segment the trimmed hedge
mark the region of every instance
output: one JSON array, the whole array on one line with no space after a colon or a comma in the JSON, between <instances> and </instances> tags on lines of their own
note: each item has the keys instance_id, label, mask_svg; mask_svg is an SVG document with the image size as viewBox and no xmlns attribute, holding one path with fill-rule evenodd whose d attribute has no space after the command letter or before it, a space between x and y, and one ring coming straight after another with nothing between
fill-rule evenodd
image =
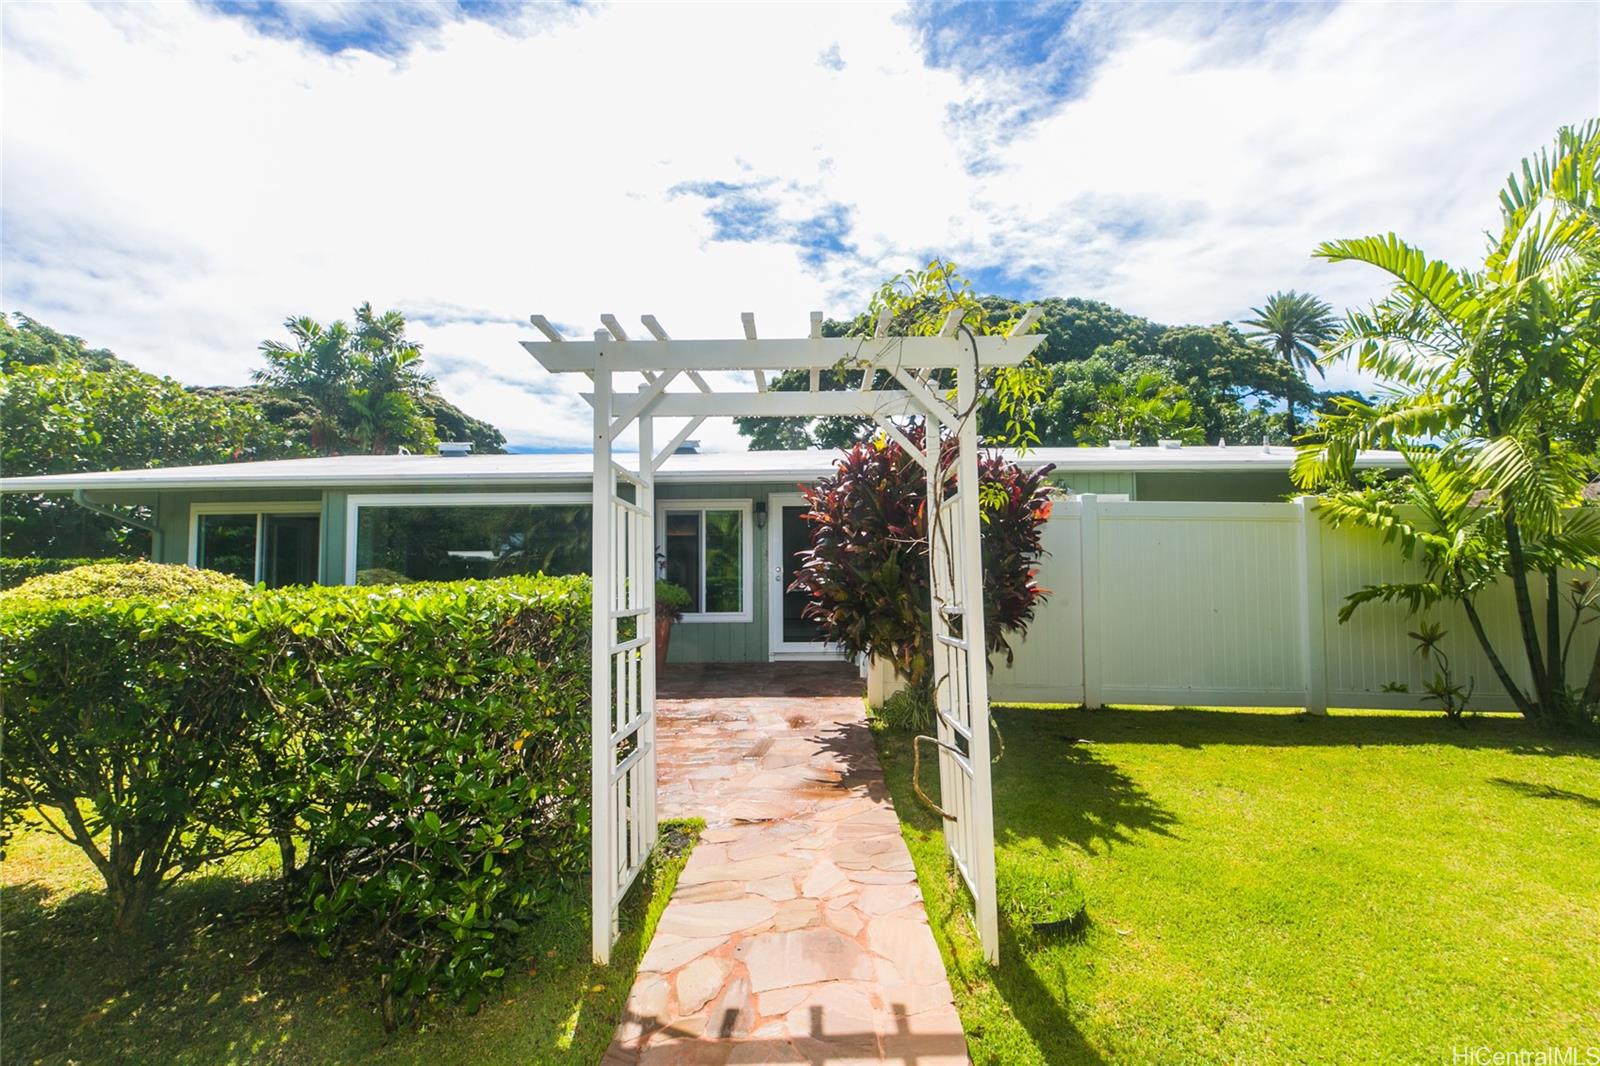
<instances>
[{"instance_id":1,"label":"trimmed hedge","mask_svg":"<svg viewBox=\"0 0 1600 1066\"><path fill-rule=\"evenodd\" d=\"M32 578L88 565L126 562L130 560L111 558L64 558L60 559L32 557L0 557L0 590L13 588Z\"/></svg>"},{"instance_id":2,"label":"trimmed hedge","mask_svg":"<svg viewBox=\"0 0 1600 1066\"><path fill-rule=\"evenodd\" d=\"M18 586L0 592L0 600L28 597L53 600L89 597L159 600L178 599L208 593L243 593L250 587L234 576L177 564L161 564L143 561L129 562L111 561L91 563L71 569L32 577Z\"/></svg>"},{"instance_id":3,"label":"trimmed hedge","mask_svg":"<svg viewBox=\"0 0 1600 1066\"><path fill-rule=\"evenodd\" d=\"M124 929L164 879L276 835L285 858L290 927L326 954L353 950L376 966L386 1024L392 1027L415 999L440 990L475 1004L487 983L499 978L521 920L587 869L589 594L586 578L517 577L492 581L376 589L312 587L209 595L175 601L28 598L0 602L0 695L5 705L0 801L8 819L36 800L97 860ZM305 861L295 864L295 840L304 841Z\"/></svg>"}]
</instances>

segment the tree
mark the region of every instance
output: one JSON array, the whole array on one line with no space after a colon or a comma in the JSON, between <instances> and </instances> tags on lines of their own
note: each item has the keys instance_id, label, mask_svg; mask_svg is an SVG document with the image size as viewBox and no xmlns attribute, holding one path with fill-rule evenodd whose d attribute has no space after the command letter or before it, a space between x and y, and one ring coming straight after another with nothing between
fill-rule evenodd
<instances>
[{"instance_id":1,"label":"tree","mask_svg":"<svg viewBox=\"0 0 1600 1066\"><path fill-rule=\"evenodd\" d=\"M1325 375L1320 361L1323 348L1338 334L1339 326L1331 305L1313 295L1290 290L1274 293L1262 308L1252 308L1253 318L1243 322L1252 331L1245 335L1269 349L1298 377L1306 370L1315 368L1320 378ZM1282 395L1287 405L1285 424L1291 438L1296 434L1295 404L1297 397L1287 393Z\"/></svg>"},{"instance_id":2,"label":"tree","mask_svg":"<svg viewBox=\"0 0 1600 1066\"><path fill-rule=\"evenodd\" d=\"M937 336L943 328L949 312L961 311L959 328L975 336L1005 333L1024 312L1020 304L981 301L953 262L937 257L921 269L902 272L885 281L873 295L866 311L845 324L831 319L823 323L822 336L872 338L881 315L886 315L889 336ZM1023 447L1038 443L1033 427L1033 413L1042 395L1043 378L1036 359L1022 365L987 371L979 422L986 434ZM843 417L809 418L735 418L739 431L751 438L752 448L847 447L878 432L871 420ZM860 369L842 366L819 373L819 388L826 391L853 389L860 384ZM775 391L802 391L810 388L809 372L785 371L768 385ZM899 382L880 374L874 387L890 391L900 390ZM953 383L937 375L934 381L947 386Z\"/></svg>"},{"instance_id":3,"label":"tree","mask_svg":"<svg viewBox=\"0 0 1600 1066\"><path fill-rule=\"evenodd\" d=\"M420 414L418 403L431 390L432 380L421 370L421 348L404 338L405 320L398 310L375 314L368 302L356 307L354 330L340 319L325 326L306 316L284 321L292 341L264 340L259 349L267 365L253 373L253 379L282 396L301 398L311 413L309 428L312 450L325 455L355 452L382 454L401 446L430 451L437 442L431 423Z\"/></svg>"},{"instance_id":4,"label":"tree","mask_svg":"<svg viewBox=\"0 0 1600 1066\"><path fill-rule=\"evenodd\" d=\"M1522 714L1549 727L1595 714L1600 685L1593 680L1584 693L1569 690L1562 616L1562 569L1592 570L1600 561L1600 509L1585 501L1584 488L1600 471L1595 442L1600 405L1600 121L1559 131L1554 146L1525 161L1501 195L1501 230L1491 235L1482 267L1466 271L1433 259L1393 234L1324 243L1316 253L1329 261L1367 263L1391 276L1390 293L1366 309L1350 313L1329 357L1350 353L1360 366L1393 382L1391 394L1376 404L1344 399L1319 425L1320 440L1301 449L1293 473L1302 486L1336 489L1348 483L1359 448L1403 446L1410 460L1409 501L1420 508L1421 519L1394 507L1382 490L1334 491L1330 498L1330 518L1376 528L1407 552L1421 551L1428 572L1425 581L1363 590L1351 601L1400 600L1415 610L1443 599L1461 602L1500 681ZM1475 615L1474 599L1492 575L1508 579L1515 599L1520 649L1532 681L1524 690L1505 667L1510 652L1494 647ZM1531 592L1541 582L1546 600L1542 632ZM1600 650L1589 676L1600 679Z\"/></svg>"},{"instance_id":5,"label":"tree","mask_svg":"<svg viewBox=\"0 0 1600 1066\"><path fill-rule=\"evenodd\" d=\"M9 371L19 366L52 364L64 361L74 361L98 369L108 369L115 365L128 366L125 362L106 349L90 349L82 338L61 333L18 311L13 314L0 313L0 371ZM10 320L15 317L15 326Z\"/></svg>"},{"instance_id":6,"label":"tree","mask_svg":"<svg viewBox=\"0 0 1600 1066\"><path fill-rule=\"evenodd\" d=\"M804 614L818 623L827 639L851 655L870 655L888 660L913 689L925 692L930 683L932 645L927 522L927 476L921 464L894 441L878 440L855 443L840 457L835 472L806 491L813 547L805 552L793 586L811 598ZM982 546L986 632L990 653L1010 652L1009 636L1024 631L1047 592L1036 583L1043 527L1050 513L1049 466L1029 471L992 453L981 457L979 475L984 516ZM946 439L939 460L947 470L954 464L955 441ZM924 434L919 426L908 435L920 446Z\"/></svg>"},{"instance_id":7,"label":"tree","mask_svg":"<svg viewBox=\"0 0 1600 1066\"><path fill-rule=\"evenodd\" d=\"M114 357L87 363L68 354L56 361L13 365L0 375L0 463L8 477L210 463L275 457L287 446L283 434L266 422L259 408L195 394L175 380L147 374ZM148 551L145 533L95 514L58 497L6 494L0 505L7 554L55 556L105 556Z\"/></svg>"},{"instance_id":8,"label":"tree","mask_svg":"<svg viewBox=\"0 0 1600 1066\"><path fill-rule=\"evenodd\" d=\"M1160 439L1177 439L1191 444L1203 441L1203 429L1194 423L1195 409L1186 389L1157 371L1144 371L1108 384L1097 393L1090 423L1081 439L1085 443L1103 446L1114 440L1127 440L1140 445L1156 445Z\"/></svg>"},{"instance_id":9,"label":"tree","mask_svg":"<svg viewBox=\"0 0 1600 1066\"><path fill-rule=\"evenodd\" d=\"M1033 356L1040 370L1024 377L1036 383L1025 419L1034 422L1038 445L1075 445L1096 437L1090 426L1101 388L1113 381L1132 381L1145 371L1162 375L1183 389L1190 403L1197 441L1288 443L1281 419L1269 419L1259 405L1266 398L1286 398L1303 407L1318 407L1320 398L1300 372L1226 323L1204 326L1165 326L1096 301L1050 297L1035 304L1041 313L1037 330L1045 339ZM1025 307L1017 301L995 296L975 296L949 263L938 259L925 270L898 276L887 283L897 302L896 331L906 319L936 333L943 317L928 312L959 292L967 323L993 333L1020 317ZM760 419L736 420L753 448L841 447L872 435L873 427L860 419ZM884 290L880 290L870 310L847 321L825 320L823 336L871 336ZM1008 416L988 400L980 411L980 429L991 438L1005 435ZM784 374L772 385L779 389L808 388L807 374ZM824 388L853 388L856 382L824 372L821 383Z\"/></svg>"}]
</instances>

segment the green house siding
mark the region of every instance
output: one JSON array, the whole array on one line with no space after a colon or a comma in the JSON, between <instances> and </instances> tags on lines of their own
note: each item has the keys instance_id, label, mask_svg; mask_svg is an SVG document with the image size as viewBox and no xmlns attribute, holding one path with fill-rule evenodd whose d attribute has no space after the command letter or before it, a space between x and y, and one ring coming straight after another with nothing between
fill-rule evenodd
<instances>
[{"instance_id":1,"label":"green house siding","mask_svg":"<svg viewBox=\"0 0 1600 1066\"><path fill-rule=\"evenodd\" d=\"M153 502L158 533L154 539L152 555L156 562L187 564L190 558L191 509L194 504L239 503L241 510L253 510L257 505L267 502L303 502L320 500L324 494L314 490L238 490L166 491L156 493ZM326 539L326 506L324 506L323 535ZM327 551L325 538L323 560L326 574ZM126 502L151 502L148 497Z\"/></svg>"},{"instance_id":2,"label":"green house siding","mask_svg":"<svg viewBox=\"0 0 1600 1066\"><path fill-rule=\"evenodd\" d=\"M1091 471L1064 471L1056 470L1048 477L1049 482L1059 490L1073 494L1126 495L1131 499L1141 498L1136 491L1136 482L1134 473Z\"/></svg>"},{"instance_id":3,"label":"green house siding","mask_svg":"<svg viewBox=\"0 0 1600 1066\"><path fill-rule=\"evenodd\" d=\"M1136 498L1143 501L1166 502L1278 502L1294 494L1295 488L1287 472L1280 470L1221 472L1204 471L1182 472L1142 472L1137 475L1138 490Z\"/></svg>"},{"instance_id":4,"label":"green house siding","mask_svg":"<svg viewBox=\"0 0 1600 1066\"><path fill-rule=\"evenodd\" d=\"M158 528L153 554L160 562L187 563L193 504L237 503L244 509L266 502L321 500L321 581L327 585L345 582L347 506L352 495L384 495L542 493L588 492L587 482L485 486L472 485L415 487L398 484L365 485L356 493L346 490L247 490L165 491L116 501L154 503ZM1056 471L1050 479L1060 490L1121 496L1146 501L1274 501L1294 491L1285 471L1148 473ZM769 658L769 530L752 523L751 617L749 622L685 622L674 626L670 650L671 662L764 662ZM769 504L771 495L796 493L800 486L788 481L725 482L670 482L658 484L658 505L675 500L749 500L754 504Z\"/></svg>"},{"instance_id":5,"label":"green house siding","mask_svg":"<svg viewBox=\"0 0 1600 1066\"><path fill-rule=\"evenodd\" d=\"M674 625L669 647L669 662L764 662L768 659L769 608L768 529L758 527L753 530L751 589L752 614L750 622L685 622ZM658 507L672 500L748 499L755 503L765 503L772 494L787 494L799 491L799 487L791 481L741 484L664 483L657 486Z\"/></svg>"}]
</instances>

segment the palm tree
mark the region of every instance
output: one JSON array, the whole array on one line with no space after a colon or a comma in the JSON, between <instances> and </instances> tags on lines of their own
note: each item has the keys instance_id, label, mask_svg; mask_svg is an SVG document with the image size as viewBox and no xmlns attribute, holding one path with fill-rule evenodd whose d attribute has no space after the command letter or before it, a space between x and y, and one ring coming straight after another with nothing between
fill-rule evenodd
<instances>
[{"instance_id":1,"label":"palm tree","mask_svg":"<svg viewBox=\"0 0 1600 1066\"><path fill-rule=\"evenodd\" d=\"M422 349L405 338L405 317L395 310L375 315L369 302L355 308L356 325L349 398L355 442L366 452L383 455L396 440L429 446L434 442L431 423L419 413L416 401L432 384L432 378L422 371Z\"/></svg>"},{"instance_id":2,"label":"palm tree","mask_svg":"<svg viewBox=\"0 0 1600 1066\"><path fill-rule=\"evenodd\" d=\"M1502 229L1491 237L1482 268L1465 271L1433 259L1393 234L1325 243L1315 253L1332 262L1363 262L1390 275L1391 291L1367 309L1351 313L1331 353L1353 355L1359 367L1391 381L1393 390L1377 405L1346 398L1318 424L1323 441L1303 447L1295 463L1295 481L1308 488L1349 485L1355 454L1362 448L1427 444L1429 454L1408 450L1412 471L1405 491L1418 511L1397 510L1379 490L1337 492L1330 498L1329 516L1378 529L1410 554L1420 549L1429 574L1424 582L1365 593L1365 598L1400 599L1414 610L1443 598L1463 603L1478 639L1515 704L1525 715L1550 726L1595 713L1600 694L1600 650L1584 694L1569 689L1562 612L1562 568L1588 572L1600 557L1600 507L1585 503L1584 490L1600 468L1600 160L1600 120L1559 132L1554 148L1526 161L1501 195ZM1476 617L1472 599L1491 576L1510 581L1530 686L1517 685ZM1541 576L1546 588L1542 634L1529 587Z\"/></svg>"},{"instance_id":3,"label":"palm tree","mask_svg":"<svg viewBox=\"0 0 1600 1066\"><path fill-rule=\"evenodd\" d=\"M284 323L292 339L292 345L270 340L262 342L259 349L267 364L265 368L252 372L253 380L283 393L305 397L312 407L312 447L323 454L332 454L343 442L346 417L353 339L346 325L340 320L325 327L309 317L291 318Z\"/></svg>"},{"instance_id":4,"label":"palm tree","mask_svg":"<svg viewBox=\"0 0 1600 1066\"><path fill-rule=\"evenodd\" d=\"M1320 377L1325 376L1321 363L1324 347L1338 335L1339 325L1331 305L1313 295L1290 291L1274 293L1262 308L1251 308L1254 317L1241 322L1248 329L1246 336L1268 348L1288 365L1292 372L1303 374L1306 369L1315 369ZM1293 396L1286 395L1286 427L1291 439L1295 436L1297 427Z\"/></svg>"}]
</instances>

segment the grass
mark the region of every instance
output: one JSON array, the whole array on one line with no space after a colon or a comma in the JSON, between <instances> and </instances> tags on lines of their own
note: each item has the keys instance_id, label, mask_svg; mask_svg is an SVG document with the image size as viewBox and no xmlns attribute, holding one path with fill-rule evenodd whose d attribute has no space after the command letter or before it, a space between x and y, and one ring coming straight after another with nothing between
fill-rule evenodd
<instances>
[{"instance_id":1,"label":"grass","mask_svg":"<svg viewBox=\"0 0 1600 1066\"><path fill-rule=\"evenodd\" d=\"M1013 930L1003 918L1001 967L984 964L944 852L938 819L912 795L910 737L880 729L880 753L977 1063L1451 1061L1452 1048L1596 1047L1600 1034L1600 744L1546 738L1512 717L1480 717L1458 727L1435 715L1337 714L1323 718L1260 711L996 709L1006 754L994 768L997 863L1002 878L1033 875L1075 885L1088 905L1085 931L1049 939Z\"/></svg>"},{"instance_id":2,"label":"grass","mask_svg":"<svg viewBox=\"0 0 1600 1066\"><path fill-rule=\"evenodd\" d=\"M699 822L664 822L657 858L635 886L623 909L622 936L608 968L591 964L587 885L556 901L532 928L505 982L475 1015L442 1003L428 1006L420 1023L386 1036L376 1013L376 986L348 963L321 961L292 937L282 936L266 855L250 856L214 874L177 883L155 904L148 946L135 950L117 949L103 934L108 918L97 874L78 850L43 829L26 830L11 843L0 869L4 914L1 1020L5 1062L311 1063L597 1063L608 1046L643 953L701 826Z\"/></svg>"}]
</instances>

